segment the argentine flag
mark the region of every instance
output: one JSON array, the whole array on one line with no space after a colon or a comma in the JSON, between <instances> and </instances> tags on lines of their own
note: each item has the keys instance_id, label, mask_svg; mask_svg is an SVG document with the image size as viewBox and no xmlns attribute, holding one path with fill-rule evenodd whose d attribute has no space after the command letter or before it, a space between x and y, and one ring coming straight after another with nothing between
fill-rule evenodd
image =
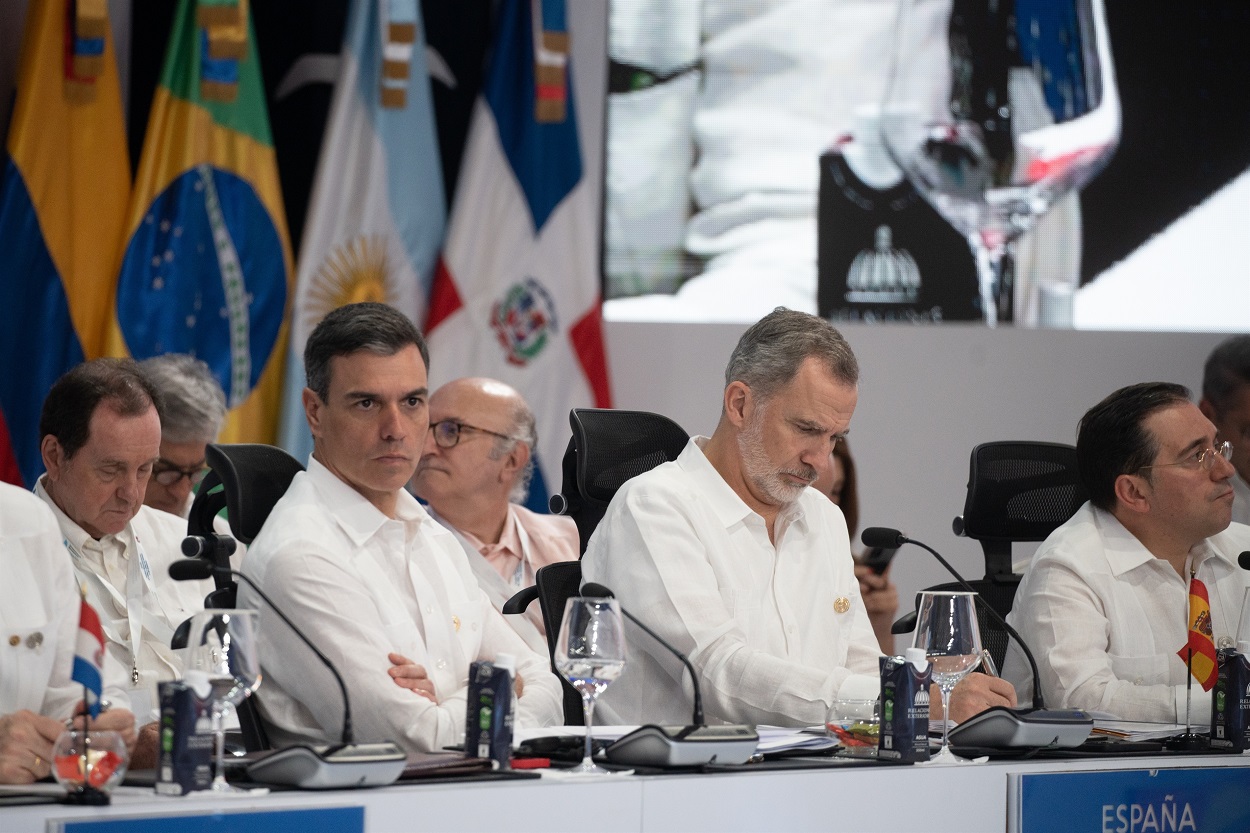
<instances>
[{"instance_id":1,"label":"argentine flag","mask_svg":"<svg viewBox=\"0 0 1250 833\"><path fill-rule=\"evenodd\" d=\"M536 472L530 491L529 507L545 512L547 494L559 489L562 457L569 438L569 410L574 407L611 407L602 331L598 250L600 209L597 192L585 176L573 102L564 0L526 0L502 4L483 91L476 101L442 255L431 298L426 330L432 356L431 389L463 375L497 378L519 389L535 413L539 435Z\"/></svg>"},{"instance_id":2,"label":"argentine flag","mask_svg":"<svg viewBox=\"0 0 1250 833\"><path fill-rule=\"evenodd\" d=\"M424 320L434 267L446 222L445 201L419 7L417 0L353 0L343 45L340 75L335 88L299 256L280 444L297 459L305 460L313 449L300 397L305 384L302 356L307 337L327 313L344 304L365 301L385 302L399 309L419 325Z\"/></svg>"}]
</instances>

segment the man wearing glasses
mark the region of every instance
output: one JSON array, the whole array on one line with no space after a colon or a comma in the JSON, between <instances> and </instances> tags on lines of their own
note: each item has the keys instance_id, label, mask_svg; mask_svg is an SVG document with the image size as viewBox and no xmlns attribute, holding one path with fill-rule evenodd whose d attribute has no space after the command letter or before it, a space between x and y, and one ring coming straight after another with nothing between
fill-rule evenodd
<instances>
[{"instance_id":1,"label":"man wearing glasses","mask_svg":"<svg viewBox=\"0 0 1250 833\"><path fill-rule=\"evenodd\" d=\"M182 518L144 506L143 499L161 444L160 395L134 361L119 359L99 359L73 367L53 385L42 407L40 426L42 457L46 470L34 492L50 506L58 522L65 550L90 603L99 614L109 653L126 668L132 711L141 725L153 719L157 682L180 678L183 663L169 645L175 627L203 608L203 598L212 588L211 581L175 582L168 577L168 565L181 557L180 546L187 530Z\"/></svg>"},{"instance_id":2,"label":"man wearing glasses","mask_svg":"<svg viewBox=\"0 0 1250 833\"><path fill-rule=\"evenodd\" d=\"M1209 600L1211 633L1216 648L1233 646L1248 574L1237 565L1238 554L1250 548L1250 527L1232 522L1232 448L1178 384L1144 383L1120 389L1089 410L1080 421L1077 440L1078 466L1090 500L1038 548L1020 585L1009 620L1021 633L1035 654L1047 703L1051 708L1075 708L1108 713L1125 720L1185 722L1187 688L1191 688L1191 713L1202 721L1210 716L1211 695L1198 685L1187 686L1190 580L1204 588ZM1024 658L1013 644L1007 656L1003 673L1016 684L1021 702L1031 697L1032 685Z\"/></svg>"},{"instance_id":3,"label":"man wearing glasses","mask_svg":"<svg viewBox=\"0 0 1250 833\"><path fill-rule=\"evenodd\" d=\"M575 523L568 517L535 513L518 504L525 500L534 467L532 450L537 440L534 415L518 391L501 382L483 378L462 378L443 385L430 398L431 427L411 486L417 496L428 503L432 516L457 537L482 588L497 610L517 591L534 583L535 570L547 564L579 558L579 540ZM532 604L522 617L507 617L520 636L537 652L547 651L541 612Z\"/></svg>"},{"instance_id":4,"label":"man wearing glasses","mask_svg":"<svg viewBox=\"0 0 1250 833\"><path fill-rule=\"evenodd\" d=\"M215 442L225 420L227 408L224 392L211 370L203 361L186 354L167 354L142 361L140 367L160 394L162 402L160 456L153 468L144 499L146 505L186 518L194 498L194 490L206 473L205 449L208 443Z\"/></svg>"}]
</instances>

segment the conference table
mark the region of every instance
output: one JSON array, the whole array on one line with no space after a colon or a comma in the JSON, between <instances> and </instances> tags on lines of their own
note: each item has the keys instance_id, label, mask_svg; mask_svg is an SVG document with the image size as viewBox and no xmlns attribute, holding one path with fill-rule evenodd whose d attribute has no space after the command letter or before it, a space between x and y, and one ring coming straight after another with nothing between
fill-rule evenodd
<instances>
[{"instance_id":1,"label":"conference table","mask_svg":"<svg viewBox=\"0 0 1250 833\"><path fill-rule=\"evenodd\" d=\"M0 806L0 832L64 831L68 833L258 831L471 831L712 831L1021 831L1095 831L1121 833L1186 830L1205 831L1250 831L1250 757L1233 754L1163 754L1137 757L993 761L952 766L887 766L824 762L812 769L774 769L767 762L715 773L541 777L407 783L362 790L276 792L236 797L197 793L181 797L156 796L151 789L120 787L106 809L60 805Z\"/></svg>"}]
</instances>

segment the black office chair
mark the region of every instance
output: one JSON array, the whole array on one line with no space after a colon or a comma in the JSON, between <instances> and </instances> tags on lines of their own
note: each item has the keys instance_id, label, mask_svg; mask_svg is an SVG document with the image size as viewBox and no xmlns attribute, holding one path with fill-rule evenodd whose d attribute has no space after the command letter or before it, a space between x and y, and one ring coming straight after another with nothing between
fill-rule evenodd
<instances>
[{"instance_id":1,"label":"black office chair","mask_svg":"<svg viewBox=\"0 0 1250 833\"><path fill-rule=\"evenodd\" d=\"M193 502L188 522L188 535L202 537L211 543L204 556L219 567L229 567L229 557L233 550L214 529L213 520L225 507L233 538L251 545L274 506L286 491L295 475L305 467L281 449L263 444L209 444L206 449L206 461L210 469ZM237 707L244 747L248 752L272 748L252 695ZM214 575L216 589L205 598L205 608L222 609L236 607L237 585L225 572ZM173 648L185 646L189 620L174 635Z\"/></svg>"},{"instance_id":2,"label":"black office chair","mask_svg":"<svg viewBox=\"0 0 1250 833\"><path fill-rule=\"evenodd\" d=\"M1012 572L1012 545L1016 542L1040 542L1072 516L1088 498L1079 478L1075 447L1064 444L1024 441L1005 441L980 444L971 452L969 481L963 514L952 521L955 534L980 541L986 565L985 578L969 582L987 605L1004 618L1010 611L1022 576ZM979 616L983 644L1001 670L1009 635L988 615ZM896 621L892 633L907 633L915 628L915 612ZM928 588L932 590L962 590L956 582Z\"/></svg>"},{"instance_id":3,"label":"black office chair","mask_svg":"<svg viewBox=\"0 0 1250 833\"><path fill-rule=\"evenodd\" d=\"M540 568L535 575L538 598L544 621L556 624L546 632L553 672L561 679L564 694L563 705L565 725L582 725L584 721L583 698L555 668L554 656L566 600L579 594L582 581L580 561L569 561L550 564Z\"/></svg>"},{"instance_id":4,"label":"black office chair","mask_svg":"<svg viewBox=\"0 0 1250 833\"><path fill-rule=\"evenodd\" d=\"M553 513L568 515L575 521L579 532L580 550L584 554L588 541L615 493L624 482L665 462L675 460L687 444L690 436L677 423L665 416L641 411L577 408L570 411L572 436L563 460L563 480L560 493L551 496L550 508Z\"/></svg>"}]
</instances>

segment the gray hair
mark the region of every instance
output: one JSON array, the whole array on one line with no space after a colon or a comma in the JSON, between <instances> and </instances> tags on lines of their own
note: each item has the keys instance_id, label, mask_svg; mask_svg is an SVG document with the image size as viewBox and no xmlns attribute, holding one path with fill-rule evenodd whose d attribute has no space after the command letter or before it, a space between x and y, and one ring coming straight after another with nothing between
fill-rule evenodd
<instances>
[{"instance_id":1,"label":"gray hair","mask_svg":"<svg viewBox=\"0 0 1250 833\"><path fill-rule=\"evenodd\" d=\"M322 402L328 401L330 384L330 360L337 356L345 356L364 349L379 356L393 356L410 345L416 345L428 373L429 367L429 350L418 328L402 313L389 305L372 302L365 302L341 306L327 314L312 332L305 345L304 360L307 386L314 391Z\"/></svg>"},{"instance_id":2,"label":"gray hair","mask_svg":"<svg viewBox=\"0 0 1250 833\"><path fill-rule=\"evenodd\" d=\"M510 417L509 438L496 438L489 456L490 460L498 460L512 451L518 443L525 443L531 452L524 468L520 471L509 495L510 503L523 504L527 498L535 467L534 451L537 441L536 421L533 412L523 398L518 396Z\"/></svg>"},{"instance_id":3,"label":"gray hair","mask_svg":"<svg viewBox=\"0 0 1250 833\"><path fill-rule=\"evenodd\" d=\"M158 409L162 440L175 443L212 442L216 440L225 421L227 410L226 397L219 382L207 364L191 355L172 353L150 358L139 363L139 368L161 394L161 405Z\"/></svg>"},{"instance_id":4,"label":"gray hair","mask_svg":"<svg viewBox=\"0 0 1250 833\"><path fill-rule=\"evenodd\" d=\"M731 355L725 371L726 388L736 380L746 384L761 403L766 402L797 375L800 365L809 357L817 358L832 377L850 386L858 385L859 373L857 360L845 338L827 321L814 315L779 307L746 330Z\"/></svg>"},{"instance_id":5,"label":"gray hair","mask_svg":"<svg viewBox=\"0 0 1250 833\"><path fill-rule=\"evenodd\" d=\"M1203 397L1213 405L1217 411L1223 410L1239 389L1250 384L1250 335L1237 335L1227 339L1217 346L1205 363L1202 391Z\"/></svg>"}]
</instances>

